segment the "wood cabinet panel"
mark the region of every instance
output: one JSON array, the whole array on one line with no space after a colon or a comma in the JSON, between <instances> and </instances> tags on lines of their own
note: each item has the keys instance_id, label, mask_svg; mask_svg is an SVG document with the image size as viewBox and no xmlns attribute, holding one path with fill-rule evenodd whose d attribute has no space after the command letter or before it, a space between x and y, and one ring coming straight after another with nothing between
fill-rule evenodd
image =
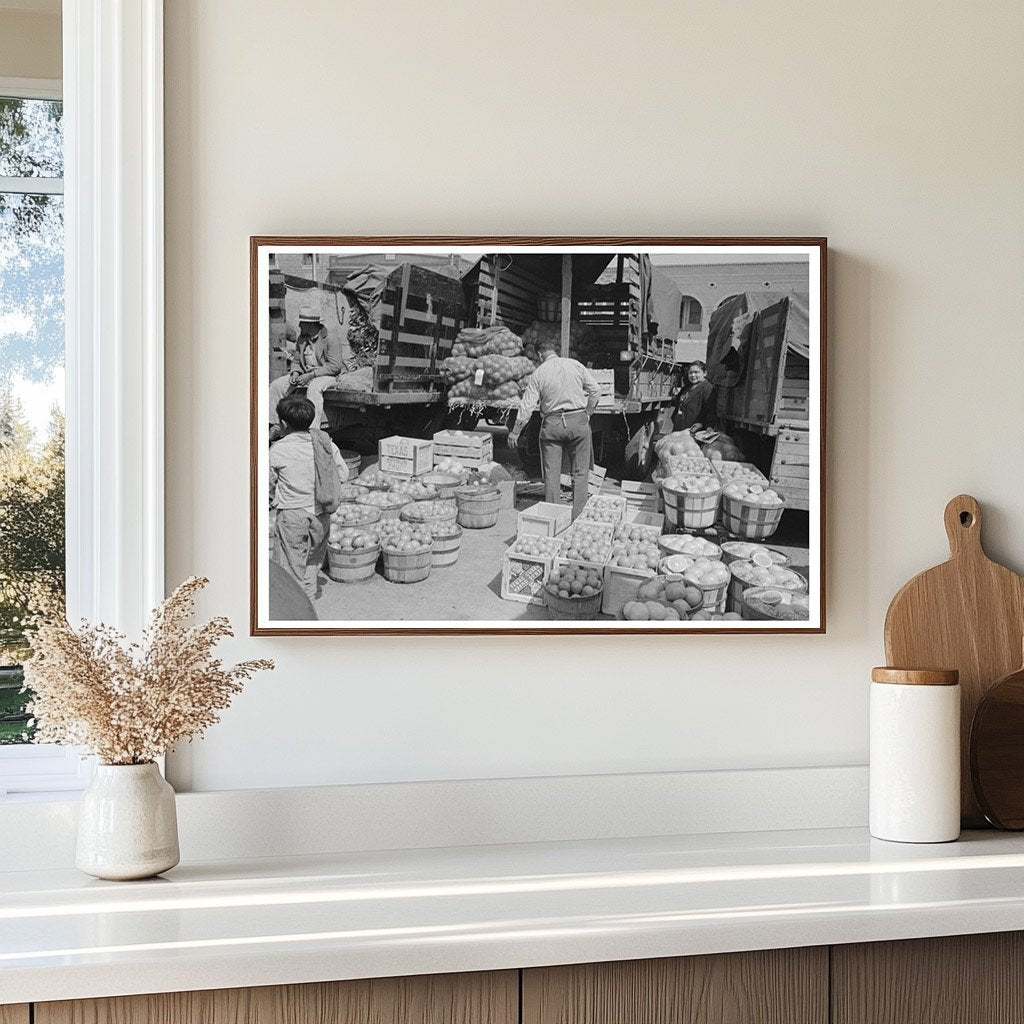
<instances>
[{"instance_id":1,"label":"wood cabinet panel","mask_svg":"<svg viewBox=\"0 0 1024 1024\"><path fill-rule=\"evenodd\" d=\"M0 1024L29 1024L30 1018L29 1008L27 1004L0 1006Z\"/></svg>"},{"instance_id":2,"label":"wood cabinet panel","mask_svg":"<svg viewBox=\"0 0 1024 1024\"><path fill-rule=\"evenodd\" d=\"M832 951L831 982L833 1024L977 1024L1011 1024L1024 1021L1024 933L995 933L990 934L833 946Z\"/></svg>"},{"instance_id":3,"label":"wood cabinet panel","mask_svg":"<svg viewBox=\"0 0 1024 1024\"><path fill-rule=\"evenodd\" d=\"M788 949L534 969L523 971L523 1024L826 1024L828 1017L828 950L823 948Z\"/></svg>"},{"instance_id":4,"label":"wood cabinet panel","mask_svg":"<svg viewBox=\"0 0 1024 1024\"><path fill-rule=\"evenodd\" d=\"M35 1004L35 1024L518 1024L518 971L440 975L151 995Z\"/></svg>"}]
</instances>

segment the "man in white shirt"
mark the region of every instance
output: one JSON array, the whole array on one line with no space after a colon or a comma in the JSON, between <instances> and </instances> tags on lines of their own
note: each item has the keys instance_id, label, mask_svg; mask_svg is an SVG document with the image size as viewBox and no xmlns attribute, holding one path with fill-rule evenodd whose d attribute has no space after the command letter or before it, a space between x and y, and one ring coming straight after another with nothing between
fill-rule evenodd
<instances>
[{"instance_id":1,"label":"man in white shirt","mask_svg":"<svg viewBox=\"0 0 1024 1024\"><path fill-rule=\"evenodd\" d=\"M523 431L538 406L541 416L540 447L545 486L545 497L548 502L558 503L560 499L560 481L563 453L568 454L573 484L573 520L579 516L588 498L588 480L592 457L592 441L590 419L598 404L600 388L592 373L578 360L558 356L558 343L551 338L539 343L538 349L543 361L530 378L521 402L516 421L509 435L509 448L516 449Z\"/></svg>"}]
</instances>

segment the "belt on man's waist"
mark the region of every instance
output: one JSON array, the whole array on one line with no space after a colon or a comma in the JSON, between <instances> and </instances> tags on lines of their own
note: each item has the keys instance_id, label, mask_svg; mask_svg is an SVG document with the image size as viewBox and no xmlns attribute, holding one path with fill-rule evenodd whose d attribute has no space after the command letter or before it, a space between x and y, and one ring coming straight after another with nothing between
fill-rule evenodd
<instances>
[{"instance_id":1,"label":"belt on man's waist","mask_svg":"<svg viewBox=\"0 0 1024 1024\"><path fill-rule=\"evenodd\" d=\"M545 420L553 418L559 418L564 422L566 417L575 415L586 414L586 409L572 409L545 414L542 418Z\"/></svg>"}]
</instances>

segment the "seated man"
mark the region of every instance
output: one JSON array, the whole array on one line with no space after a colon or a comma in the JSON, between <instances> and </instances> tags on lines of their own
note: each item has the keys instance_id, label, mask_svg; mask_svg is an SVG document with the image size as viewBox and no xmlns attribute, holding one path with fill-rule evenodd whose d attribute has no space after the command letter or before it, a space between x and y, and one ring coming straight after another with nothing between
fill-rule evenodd
<instances>
[{"instance_id":1,"label":"seated man","mask_svg":"<svg viewBox=\"0 0 1024 1024\"><path fill-rule=\"evenodd\" d=\"M310 306L303 306L299 313L299 334L289 373L279 377L270 384L269 413L272 435L280 432L280 421L277 415L277 405L290 391L305 388L307 397L314 407L313 426L319 428L323 422L323 392L335 384L338 375L345 367L341 338L330 340L318 314Z\"/></svg>"}]
</instances>

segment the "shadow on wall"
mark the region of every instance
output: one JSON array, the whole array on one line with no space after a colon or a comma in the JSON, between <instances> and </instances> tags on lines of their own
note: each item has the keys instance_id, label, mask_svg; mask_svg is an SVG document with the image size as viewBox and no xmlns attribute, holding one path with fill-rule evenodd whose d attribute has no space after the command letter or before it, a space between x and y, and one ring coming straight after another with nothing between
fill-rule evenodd
<instances>
[{"instance_id":1,"label":"shadow on wall","mask_svg":"<svg viewBox=\"0 0 1024 1024\"><path fill-rule=\"evenodd\" d=\"M827 343L826 466L826 588L829 636L863 637L869 606L870 575L860 566L851 565L846 559L867 557L873 549L869 463L875 411L872 406L873 305L880 300L880 292L892 291L879 268L836 249L828 250ZM837 508L860 507L862 514L845 518L839 534ZM867 624L869 631L881 637L881 622ZM846 326L842 333L836 325Z\"/></svg>"}]
</instances>

